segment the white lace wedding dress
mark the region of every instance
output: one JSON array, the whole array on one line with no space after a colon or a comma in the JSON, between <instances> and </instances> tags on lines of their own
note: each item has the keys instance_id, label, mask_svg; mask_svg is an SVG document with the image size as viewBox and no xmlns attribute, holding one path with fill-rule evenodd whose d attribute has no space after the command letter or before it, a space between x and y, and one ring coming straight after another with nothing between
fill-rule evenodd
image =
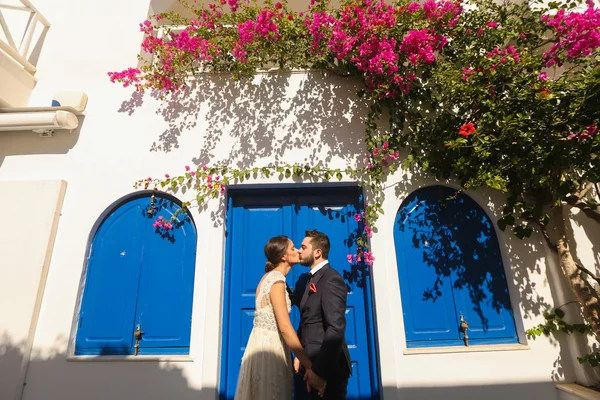
<instances>
[{"instance_id":1,"label":"white lace wedding dress","mask_svg":"<svg viewBox=\"0 0 600 400\"><path fill-rule=\"evenodd\" d=\"M285 282L285 277L280 271L272 271L261 282L255 304L254 324L243 356L234 400L288 400L292 398L292 368L291 353L280 333L276 321L270 299L270 290L275 282ZM291 310L291 301L286 290L286 302L289 314Z\"/></svg>"}]
</instances>

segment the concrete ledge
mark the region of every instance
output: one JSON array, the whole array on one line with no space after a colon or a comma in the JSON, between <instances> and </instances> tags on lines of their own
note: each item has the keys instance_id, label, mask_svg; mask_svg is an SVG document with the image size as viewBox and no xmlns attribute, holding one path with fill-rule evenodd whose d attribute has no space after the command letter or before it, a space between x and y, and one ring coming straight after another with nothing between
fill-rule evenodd
<instances>
[{"instance_id":1,"label":"concrete ledge","mask_svg":"<svg viewBox=\"0 0 600 400\"><path fill-rule=\"evenodd\" d=\"M573 399L596 400L600 400L600 392L598 392L580 385L573 383L565 384L567 383L556 384L556 388L560 391L567 393L568 395L559 397L561 399L568 400Z\"/></svg>"},{"instance_id":2,"label":"concrete ledge","mask_svg":"<svg viewBox=\"0 0 600 400\"><path fill-rule=\"evenodd\" d=\"M459 353L485 352L506 351L512 351L529 350L529 346L522 344L510 344L506 345L488 345L466 346L431 347L417 348L411 348L404 351L404 355L425 354Z\"/></svg>"}]
</instances>

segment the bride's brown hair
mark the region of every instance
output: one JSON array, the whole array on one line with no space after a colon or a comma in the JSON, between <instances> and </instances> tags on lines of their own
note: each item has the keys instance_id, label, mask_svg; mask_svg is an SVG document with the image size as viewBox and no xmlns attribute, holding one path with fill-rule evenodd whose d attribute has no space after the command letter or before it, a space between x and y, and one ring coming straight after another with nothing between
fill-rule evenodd
<instances>
[{"instance_id":1,"label":"bride's brown hair","mask_svg":"<svg viewBox=\"0 0 600 400\"><path fill-rule=\"evenodd\" d=\"M264 253L267 259L265 267L265 272L269 272L278 266L289 245L289 240L290 240L287 236L281 235L271 238L266 244L264 249Z\"/></svg>"}]
</instances>

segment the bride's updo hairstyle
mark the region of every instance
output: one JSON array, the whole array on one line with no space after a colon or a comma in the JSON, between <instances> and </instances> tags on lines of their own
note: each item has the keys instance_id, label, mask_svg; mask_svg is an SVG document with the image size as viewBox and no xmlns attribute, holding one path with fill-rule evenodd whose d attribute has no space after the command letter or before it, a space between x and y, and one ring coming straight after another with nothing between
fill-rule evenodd
<instances>
[{"instance_id":1,"label":"bride's updo hairstyle","mask_svg":"<svg viewBox=\"0 0 600 400\"><path fill-rule=\"evenodd\" d=\"M278 266L283 256L286 252L289 245L289 237L282 235L281 236L277 236L270 239L265 246L264 253L267 259L265 267L265 272L269 272Z\"/></svg>"}]
</instances>

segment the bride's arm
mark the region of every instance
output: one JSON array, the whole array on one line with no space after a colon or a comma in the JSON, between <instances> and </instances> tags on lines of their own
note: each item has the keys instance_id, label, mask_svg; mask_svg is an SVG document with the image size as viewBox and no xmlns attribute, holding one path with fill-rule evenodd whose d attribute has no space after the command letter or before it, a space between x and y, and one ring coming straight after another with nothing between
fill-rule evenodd
<instances>
[{"instance_id":1,"label":"bride's arm","mask_svg":"<svg viewBox=\"0 0 600 400\"><path fill-rule=\"evenodd\" d=\"M312 363L306 354L294 329L291 323L285 297L286 292L284 282L276 282L272 287L270 293L270 297L278 327L286 343L307 370L312 368Z\"/></svg>"}]
</instances>

